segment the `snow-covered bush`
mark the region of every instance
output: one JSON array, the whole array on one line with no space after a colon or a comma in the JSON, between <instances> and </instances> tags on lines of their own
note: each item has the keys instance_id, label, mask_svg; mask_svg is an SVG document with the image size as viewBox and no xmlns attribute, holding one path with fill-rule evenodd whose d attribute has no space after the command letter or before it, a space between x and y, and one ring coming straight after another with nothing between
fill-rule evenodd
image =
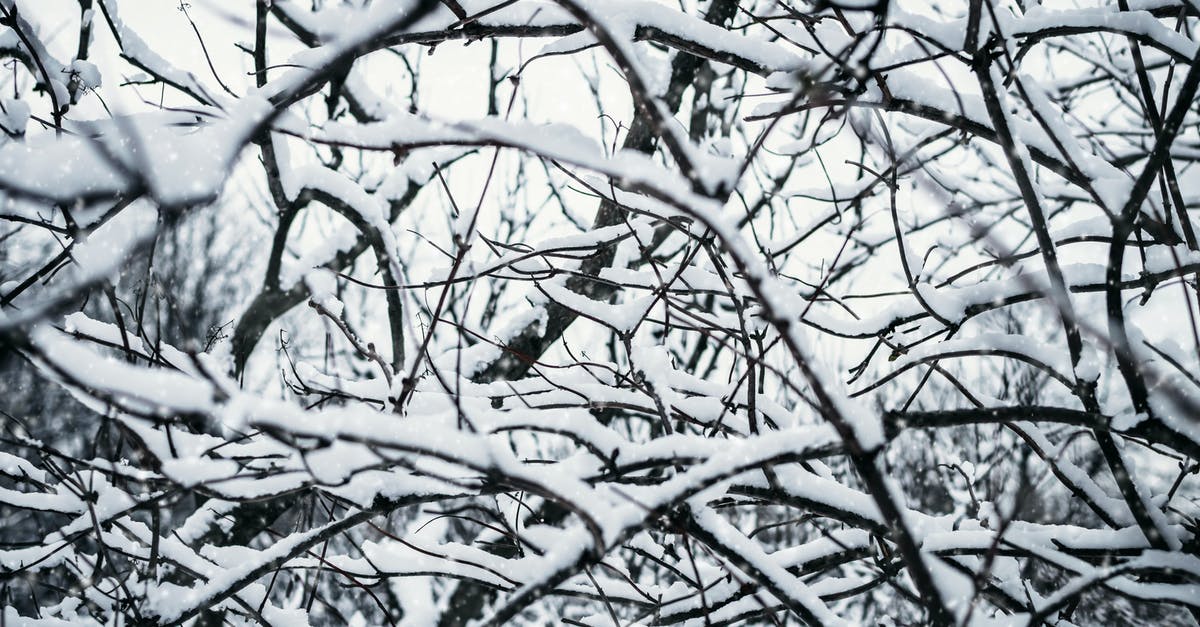
<instances>
[{"instance_id":1,"label":"snow-covered bush","mask_svg":"<svg viewBox=\"0 0 1200 627\"><path fill-rule=\"evenodd\" d=\"M0 354L0 567L4 624L555 624L1188 624L1200 618L1200 374L1200 249L1190 212L1200 205L1200 5L1193 0L274 0L246 1L0 0Z\"/></svg>"}]
</instances>

